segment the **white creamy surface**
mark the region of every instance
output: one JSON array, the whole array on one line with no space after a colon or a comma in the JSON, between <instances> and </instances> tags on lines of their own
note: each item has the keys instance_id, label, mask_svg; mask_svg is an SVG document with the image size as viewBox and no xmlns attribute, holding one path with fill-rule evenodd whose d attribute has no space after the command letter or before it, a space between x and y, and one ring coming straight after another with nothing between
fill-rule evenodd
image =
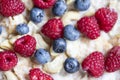
<instances>
[{"instance_id":1,"label":"white creamy surface","mask_svg":"<svg viewBox=\"0 0 120 80\"><path fill-rule=\"evenodd\" d=\"M71 24L73 24L73 19L75 24L77 20L84 16L89 16L94 14L96 10L102 7L110 6L108 7L113 8L117 11L119 17L117 22L114 27L109 33L101 32L101 36L98 39L94 40L90 40L87 38L83 36L79 39L75 41L67 41L67 48L66 53L69 57L73 57L77 59L81 63L85 57L89 55L91 52L96 51L100 51L104 53L104 54L114 45L120 45L120 0L91 0L91 6L89 9L89 10L83 12L71 11L66 12L64 16L62 18L64 25ZM3 76L0 71L0 75L1 73L0 80L29 80L28 79L28 78L29 69L36 67L38 67L46 71L47 72L52 73L51 70L46 69L45 66L47 67L50 66L51 69L54 68L54 64L59 68L56 68L60 70L52 69L56 71L53 71L53 73L55 73L50 75L55 79L53 80L120 80L120 71L112 72L114 73L109 73L105 72L104 75L99 78L94 78L88 75L82 71L79 71L73 74L69 74L64 71L63 66L58 64L61 56L64 56L60 64L64 64L63 63L66 58L66 56L64 55L57 55L52 51L50 51L51 54L53 58L53 61L49 63L43 66L32 63L32 62L29 57L28 59L19 56L19 61L16 67L11 71L3 72L4 76L7 76L3 79ZM22 0L25 4L26 5L26 9L24 13L23 14L12 17L6 18L1 18L0 16L0 25L6 26L5 27L5 28L0 36L0 51L3 49L12 49L12 46L14 42L17 38L22 37L19 35L13 35L12 32L13 34L15 30L15 26L20 23L24 23L22 22L28 23L29 28L30 26L30 31L31 32L27 33L35 37L37 41L37 49L40 48L44 48L48 50L50 47L44 40L46 39L48 43L51 40L42 37L42 35L39 35L37 32L48 19L51 18L48 16L52 14L48 14L49 10L45 10L46 12L46 17L45 17L43 22L38 24L34 24L32 21L28 22L25 18L27 10L28 12L33 7L32 0ZM66 0L69 7L73 2L75 0ZM44 45L42 45L43 42ZM6 32L7 30L7 34ZM9 33L9 37L8 35ZM41 41L42 43L40 43ZM51 65L47 65L49 64ZM5 44L2 44L3 43Z\"/></svg>"}]
</instances>

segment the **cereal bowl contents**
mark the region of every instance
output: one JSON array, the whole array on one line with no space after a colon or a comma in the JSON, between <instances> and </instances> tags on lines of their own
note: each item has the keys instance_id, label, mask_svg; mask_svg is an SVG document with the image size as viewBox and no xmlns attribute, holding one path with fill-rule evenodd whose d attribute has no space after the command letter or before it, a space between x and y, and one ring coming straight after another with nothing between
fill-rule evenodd
<instances>
[{"instance_id":1,"label":"cereal bowl contents","mask_svg":"<svg viewBox=\"0 0 120 80\"><path fill-rule=\"evenodd\" d=\"M0 0L0 80L120 80L120 40L120 0L62 0Z\"/></svg>"}]
</instances>

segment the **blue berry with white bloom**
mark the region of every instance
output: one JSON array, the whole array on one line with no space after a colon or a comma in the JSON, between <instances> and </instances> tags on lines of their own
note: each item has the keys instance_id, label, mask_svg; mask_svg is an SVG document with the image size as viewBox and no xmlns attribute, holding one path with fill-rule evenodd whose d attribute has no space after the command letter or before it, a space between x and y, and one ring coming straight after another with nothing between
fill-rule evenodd
<instances>
[{"instance_id":1,"label":"blue berry with white bloom","mask_svg":"<svg viewBox=\"0 0 120 80\"><path fill-rule=\"evenodd\" d=\"M80 36L80 32L72 25L67 25L66 27L65 25L64 32L64 37L69 40L72 41L73 41L77 40Z\"/></svg>"},{"instance_id":2,"label":"blue berry with white bloom","mask_svg":"<svg viewBox=\"0 0 120 80\"><path fill-rule=\"evenodd\" d=\"M44 10L43 10L39 8L33 8L30 12L30 18L33 22L38 23L39 23L43 20L44 16L45 15Z\"/></svg>"},{"instance_id":3,"label":"blue berry with white bloom","mask_svg":"<svg viewBox=\"0 0 120 80\"><path fill-rule=\"evenodd\" d=\"M53 44L53 48L54 52L58 53L62 53L65 52L66 48L66 43L65 39L61 38L54 40Z\"/></svg>"},{"instance_id":4,"label":"blue berry with white bloom","mask_svg":"<svg viewBox=\"0 0 120 80\"><path fill-rule=\"evenodd\" d=\"M91 4L90 0L75 0L74 4L75 8L79 10L79 11L83 11L87 10L90 6Z\"/></svg>"},{"instance_id":5,"label":"blue berry with white bloom","mask_svg":"<svg viewBox=\"0 0 120 80\"><path fill-rule=\"evenodd\" d=\"M78 61L74 58L67 58L64 63L64 70L69 73L74 73L78 71L80 67L80 65Z\"/></svg>"},{"instance_id":6,"label":"blue berry with white bloom","mask_svg":"<svg viewBox=\"0 0 120 80\"><path fill-rule=\"evenodd\" d=\"M49 52L46 50L41 48L37 50L36 51L34 56L37 62L41 64L44 64L50 61L51 61L51 57Z\"/></svg>"},{"instance_id":7,"label":"blue berry with white bloom","mask_svg":"<svg viewBox=\"0 0 120 80\"><path fill-rule=\"evenodd\" d=\"M2 26L0 26L0 35L2 32Z\"/></svg>"},{"instance_id":8,"label":"blue berry with white bloom","mask_svg":"<svg viewBox=\"0 0 120 80\"><path fill-rule=\"evenodd\" d=\"M57 16L61 16L66 12L67 8L67 7L66 3L62 0L58 0L55 4L52 9L53 14Z\"/></svg>"},{"instance_id":9,"label":"blue berry with white bloom","mask_svg":"<svg viewBox=\"0 0 120 80\"><path fill-rule=\"evenodd\" d=\"M28 33L29 32L29 28L27 24L23 23L24 24L20 24L16 26L16 32L18 32L18 34L23 35Z\"/></svg>"}]
</instances>

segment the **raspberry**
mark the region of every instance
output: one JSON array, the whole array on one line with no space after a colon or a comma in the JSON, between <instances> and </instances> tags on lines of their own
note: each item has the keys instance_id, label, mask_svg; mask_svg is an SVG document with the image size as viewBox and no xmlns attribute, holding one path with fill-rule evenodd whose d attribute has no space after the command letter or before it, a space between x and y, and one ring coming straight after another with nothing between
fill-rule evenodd
<instances>
[{"instance_id":1,"label":"raspberry","mask_svg":"<svg viewBox=\"0 0 120 80\"><path fill-rule=\"evenodd\" d=\"M89 38L91 39L95 39L99 37L100 36L100 32L99 25L97 23L97 19L96 21L95 17L91 16L93 17L84 17L80 19L77 23L77 26L78 30Z\"/></svg>"},{"instance_id":2,"label":"raspberry","mask_svg":"<svg viewBox=\"0 0 120 80\"><path fill-rule=\"evenodd\" d=\"M17 65L18 59L15 53L16 52L10 51L6 51L8 50L1 52L0 53L0 70L5 71L11 70L11 69Z\"/></svg>"},{"instance_id":3,"label":"raspberry","mask_svg":"<svg viewBox=\"0 0 120 80\"><path fill-rule=\"evenodd\" d=\"M28 57L32 56L32 55L35 51L36 46L36 42L35 38L29 35L25 35L27 36L24 36L16 40L14 44L14 50L22 56L24 57Z\"/></svg>"},{"instance_id":4,"label":"raspberry","mask_svg":"<svg viewBox=\"0 0 120 80\"><path fill-rule=\"evenodd\" d=\"M41 31L44 35L52 39L57 39L63 37L63 29L64 29L62 21L60 19L52 18L54 19L50 19L43 27Z\"/></svg>"},{"instance_id":5,"label":"raspberry","mask_svg":"<svg viewBox=\"0 0 120 80\"><path fill-rule=\"evenodd\" d=\"M105 68L107 72L113 72L120 69L120 46L116 46L114 47L109 51L105 61Z\"/></svg>"},{"instance_id":6,"label":"raspberry","mask_svg":"<svg viewBox=\"0 0 120 80\"><path fill-rule=\"evenodd\" d=\"M46 9L49 8L55 4L56 0L33 0L34 5L42 9Z\"/></svg>"},{"instance_id":7,"label":"raspberry","mask_svg":"<svg viewBox=\"0 0 120 80\"><path fill-rule=\"evenodd\" d=\"M118 17L117 13L112 9L108 8L100 8L95 14L96 19L97 19L100 26L100 29L106 32L108 32L112 29L116 22Z\"/></svg>"},{"instance_id":8,"label":"raspberry","mask_svg":"<svg viewBox=\"0 0 120 80\"><path fill-rule=\"evenodd\" d=\"M100 77L104 72L104 57L102 53L100 52L96 52L98 51L92 53L87 57L86 57L82 63L82 66L83 70L87 71L89 74L95 77Z\"/></svg>"},{"instance_id":9,"label":"raspberry","mask_svg":"<svg viewBox=\"0 0 120 80\"><path fill-rule=\"evenodd\" d=\"M29 73L30 80L53 80L53 78L49 75L44 73L38 68L33 68L35 69L31 69Z\"/></svg>"},{"instance_id":10,"label":"raspberry","mask_svg":"<svg viewBox=\"0 0 120 80\"><path fill-rule=\"evenodd\" d=\"M6 17L13 16L17 15L23 12L25 8L25 7L23 3L23 2L20 1L22 0L0 0L0 14L1 14Z\"/></svg>"}]
</instances>

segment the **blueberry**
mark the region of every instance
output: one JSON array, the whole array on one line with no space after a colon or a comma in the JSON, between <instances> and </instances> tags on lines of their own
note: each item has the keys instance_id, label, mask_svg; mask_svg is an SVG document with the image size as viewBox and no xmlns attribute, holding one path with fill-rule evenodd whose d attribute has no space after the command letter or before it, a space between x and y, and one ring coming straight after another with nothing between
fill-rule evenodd
<instances>
[{"instance_id":1,"label":"blueberry","mask_svg":"<svg viewBox=\"0 0 120 80\"><path fill-rule=\"evenodd\" d=\"M70 73L74 73L78 71L80 67L80 65L78 61L74 58L67 58L64 63L64 68L66 72Z\"/></svg>"},{"instance_id":2,"label":"blueberry","mask_svg":"<svg viewBox=\"0 0 120 80\"><path fill-rule=\"evenodd\" d=\"M0 26L0 35L2 32L2 26Z\"/></svg>"},{"instance_id":3,"label":"blueberry","mask_svg":"<svg viewBox=\"0 0 120 80\"><path fill-rule=\"evenodd\" d=\"M51 57L49 52L46 50L41 48L37 50L36 51L34 56L37 62L41 64L44 64L50 61L51 61Z\"/></svg>"},{"instance_id":4,"label":"blueberry","mask_svg":"<svg viewBox=\"0 0 120 80\"><path fill-rule=\"evenodd\" d=\"M28 28L27 24L23 23L24 24L20 24L16 26L16 32L17 32L21 35L27 34L29 31L29 26Z\"/></svg>"},{"instance_id":5,"label":"blueberry","mask_svg":"<svg viewBox=\"0 0 120 80\"><path fill-rule=\"evenodd\" d=\"M66 3L62 0L58 0L55 4L52 9L53 14L57 16L61 16L66 12L67 8L67 7Z\"/></svg>"},{"instance_id":6,"label":"blueberry","mask_svg":"<svg viewBox=\"0 0 120 80\"><path fill-rule=\"evenodd\" d=\"M75 5L75 8L81 11L84 11L88 9L89 8L91 3L90 4L90 0L75 0L74 7Z\"/></svg>"},{"instance_id":7,"label":"blueberry","mask_svg":"<svg viewBox=\"0 0 120 80\"><path fill-rule=\"evenodd\" d=\"M64 37L69 40L72 41L77 40L80 36L80 32L72 25L67 25L66 27L65 25L64 32Z\"/></svg>"},{"instance_id":8,"label":"blueberry","mask_svg":"<svg viewBox=\"0 0 120 80\"><path fill-rule=\"evenodd\" d=\"M33 8L30 12L30 18L33 22L38 23L39 23L43 20L44 16L45 15L44 10L37 8Z\"/></svg>"},{"instance_id":9,"label":"blueberry","mask_svg":"<svg viewBox=\"0 0 120 80\"><path fill-rule=\"evenodd\" d=\"M66 41L64 39L60 38L55 40L54 39L53 46L53 50L57 53L61 53L65 52L66 48Z\"/></svg>"}]
</instances>

